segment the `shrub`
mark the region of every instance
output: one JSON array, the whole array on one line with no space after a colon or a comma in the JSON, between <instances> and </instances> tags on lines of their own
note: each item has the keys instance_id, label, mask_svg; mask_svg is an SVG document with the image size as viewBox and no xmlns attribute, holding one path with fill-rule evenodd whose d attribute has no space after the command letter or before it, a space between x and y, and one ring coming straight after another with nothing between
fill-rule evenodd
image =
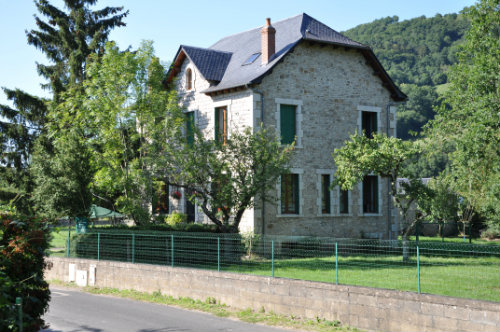
<instances>
[{"instance_id":1,"label":"shrub","mask_svg":"<svg viewBox=\"0 0 500 332\"><path fill-rule=\"evenodd\" d=\"M174 226L181 223L185 223L187 219L187 214L175 212L170 214L165 218L165 222L169 225Z\"/></svg>"},{"instance_id":2,"label":"shrub","mask_svg":"<svg viewBox=\"0 0 500 332\"><path fill-rule=\"evenodd\" d=\"M47 310L50 297L50 292L47 283L44 279L44 269L48 266L44 258L44 254L48 247L48 235L46 223L36 218L23 217L14 213L0 213L0 281L11 283L11 287L0 289L2 292L1 297L4 303L0 299L0 313L9 315L16 298L21 297L23 301L23 330L27 332L38 331L46 325L42 317ZM17 331L17 327L10 325L8 316L0 318L0 331Z\"/></svg>"}]
</instances>

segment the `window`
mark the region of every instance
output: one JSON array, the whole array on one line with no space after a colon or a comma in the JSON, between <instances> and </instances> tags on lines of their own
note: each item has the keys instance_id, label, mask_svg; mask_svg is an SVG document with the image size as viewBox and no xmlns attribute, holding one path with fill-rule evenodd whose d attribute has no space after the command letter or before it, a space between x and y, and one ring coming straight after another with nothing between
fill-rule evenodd
<instances>
[{"instance_id":1,"label":"window","mask_svg":"<svg viewBox=\"0 0 500 332\"><path fill-rule=\"evenodd\" d=\"M375 112L363 111L362 114L362 131L364 132L365 136L369 138L373 138L373 134L378 132L377 131L377 125L378 127L377 120L377 113Z\"/></svg>"},{"instance_id":2,"label":"window","mask_svg":"<svg viewBox=\"0 0 500 332\"><path fill-rule=\"evenodd\" d=\"M215 140L220 143L224 144L227 142L228 134L228 120L227 107L225 106L223 107L219 107L215 109Z\"/></svg>"},{"instance_id":3,"label":"window","mask_svg":"<svg viewBox=\"0 0 500 332\"><path fill-rule=\"evenodd\" d=\"M192 83L192 71L189 67L186 71L185 77L186 81L186 90L191 90L193 88Z\"/></svg>"},{"instance_id":4,"label":"window","mask_svg":"<svg viewBox=\"0 0 500 332\"><path fill-rule=\"evenodd\" d=\"M297 126L296 117L296 105L292 105L280 104L280 126L281 144L285 145L293 143L295 140Z\"/></svg>"},{"instance_id":5,"label":"window","mask_svg":"<svg viewBox=\"0 0 500 332\"><path fill-rule=\"evenodd\" d=\"M378 200L378 176L365 176L363 180L363 213L379 213Z\"/></svg>"},{"instance_id":6,"label":"window","mask_svg":"<svg viewBox=\"0 0 500 332\"><path fill-rule=\"evenodd\" d=\"M186 124L185 122L186 128L186 133L187 143L191 146L194 142L194 128L195 122L194 115L194 111L190 111L192 112L186 112L185 114L186 120L185 118Z\"/></svg>"},{"instance_id":7,"label":"window","mask_svg":"<svg viewBox=\"0 0 500 332\"><path fill-rule=\"evenodd\" d=\"M259 52L260 53L255 53L250 56L243 64L243 65L247 65L251 64L259 57L261 53Z\"/></svg>"},{"instance_id":8,"label":"window","mask_svg":"<svg viewBox=\"0 0 500 332\"><path fill-rule=\"evenodd\" d=\"M345 190L339 189L339 214L349 214L349 191Z\"/></svg>"},{"instance_id":9,"label":"window","mask_svg":"<svg viewBox=\"0 0 500 332\"><path fill-rule=\"evenodd\" d=\"M330 195L330 175L328 174L322 174L321 177L321 213L324 214L330 214L331 212Z\"/></svg>"},{"instance_id":10,"label":"window","mask_svg":"<svg viewBox=\"0 0 500 332\"><path fill-rule=\"evenodd\" d=\"M285 174L281 176L281 214L299 214L299 174Z\"/></svg>"},{"instance_id":11,"label":"window","mask_svg":"<svg viewBox=\"0 0 500 332\"><path fill-rule=\"evenodd\" d=\"M168 184L164 181L155 181L155 188L153 198L153 202L152 207L153 209L153 213L158 214L168 214L169 210Z\"/></svg>"}]
</instances>

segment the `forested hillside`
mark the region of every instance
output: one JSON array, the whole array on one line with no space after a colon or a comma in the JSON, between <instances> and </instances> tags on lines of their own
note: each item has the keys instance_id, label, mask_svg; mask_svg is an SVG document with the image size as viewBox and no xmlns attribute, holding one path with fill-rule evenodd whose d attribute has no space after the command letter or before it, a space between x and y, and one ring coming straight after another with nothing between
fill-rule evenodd
<instances>
[{"instance_id":1,"label":"forested hillside","mask_svg":"<svg viewBox=\"0 0 500 332\"><path fill-rule=\"evenodd\" d=\"M342 33L347 36L371 47L392 78L409 97L408 103L398 108L398 137L405 139L411 138L410 131L419 132L424 124L434 116L433 107L437 105L439 97L435 87L444 87L448 80L447 74L450 66L457 62L456 54L463 37L469 26L469 22L460 14L438 15L431 18L420 17L400 22L397 16L383 18L369 23L360 25Z\"/></svg>"}]
</instances>

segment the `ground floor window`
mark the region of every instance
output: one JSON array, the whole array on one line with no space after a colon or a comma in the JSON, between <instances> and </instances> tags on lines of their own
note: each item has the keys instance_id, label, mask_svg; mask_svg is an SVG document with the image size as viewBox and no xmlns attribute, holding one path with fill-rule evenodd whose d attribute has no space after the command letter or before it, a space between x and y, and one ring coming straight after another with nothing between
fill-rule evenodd
<instances>
[{"instance_id":1,"label":"ground floor window","mask_svg":"<svg viewBox=\"0 0 500 332\"><path fill-rule=\"evenodd\" d=\"M379 213L378 200L378 176L365 176L363 180L363 213Z\"/></svg>"},{"instance_id":2,"label":"ground floor window","mask_svg":"<svg viewBox=\"0 0 500 332\"><path fill-rule=\"evenodd\" d=\"M285 174L281 176L281 214L299 214L299 174Z\"/></svg>"},{"instance_id":3,"label":"ground floor window","mask_svg":"<svg viewBox=\"0 0 500 332\"><path fill-rule=\"evenodd\" d=\"M153 213L158 214L169 214L169 202L168 189L169 187L167 181L155 181L154 186L154 192L152 205Z\"/></svg>"}]
</instances>

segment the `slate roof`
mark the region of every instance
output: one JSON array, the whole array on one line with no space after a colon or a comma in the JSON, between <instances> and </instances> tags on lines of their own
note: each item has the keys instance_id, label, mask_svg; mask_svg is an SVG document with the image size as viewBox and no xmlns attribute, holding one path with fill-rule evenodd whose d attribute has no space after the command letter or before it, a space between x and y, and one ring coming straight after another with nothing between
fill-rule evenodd
<instances>
[{"instance_id":1,"label":"slate roof","mask_svg":"<svg viewBox=\"0 0 500 332\"><path fill-rule=\"evenodd\" d=\"M181 45L174 59L174 65L167 75L167 82L171 80L178 72L185 56L189 57L193 63L204 77L213 84L204 92L208 94L233 88L259 83L266 74L301 41L307 41L323 43L346 47L359 49L376 73L383 81L395 100L403 100L407 98L392 81L370 48L346 37L304 13L290 18L272 23L272 25L276 30L276 52L271 58L267 65L262 65L260 56L251 64L243 65L248 58L253 54L261 52L261 27L226 37L220 40L208 48L198 48Z\"/></svg>"}]
</instances>

